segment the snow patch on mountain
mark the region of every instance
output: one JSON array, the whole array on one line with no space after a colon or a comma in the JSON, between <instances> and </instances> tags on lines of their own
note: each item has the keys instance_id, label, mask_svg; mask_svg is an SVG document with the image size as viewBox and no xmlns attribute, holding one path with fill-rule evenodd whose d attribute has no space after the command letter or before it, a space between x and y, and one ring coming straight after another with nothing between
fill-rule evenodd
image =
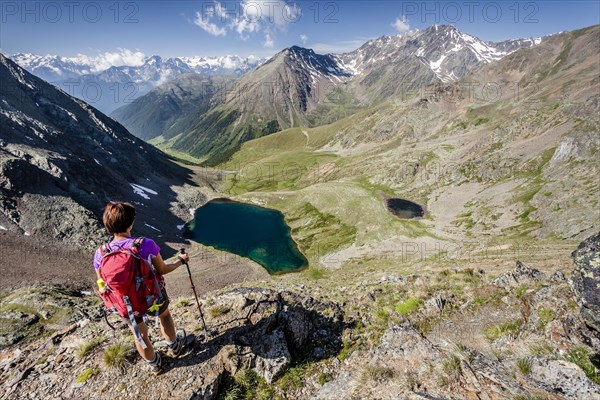
<instances>
[{"instance_id":1,"label":"snow patch on mountain","mask_svg":"<svg viewBox=\"0 0 600 400\"><path fill-rule=\"evenodd\" d=\"M133 189L134 193L142 197L147 200L151 199L150 198L149 194L152 195L157 195L159 194L155 191L146 187L136 184L130 183L130 185Z\"/></svg>"},{"instance_id":2,"label":"snow patch on mountain","mask_svg":"<svg viewBox=\"0 0 600 400\"><path fill-rule=\"evenodd\" d=\"M355 51L336 55L332 55L341 69L353 75L360 75L380 66L413 57L417 58L435 74L437 78L443 82L455 81L476 64L495 62L521 48L534 46L540 44L545 38L533 38L509 40L501 42L490 42L462 32L452 25L435 25L423 30L414 30L406 33L393 36L383 36L369 41Z\"/></svg>"}]
</instances>

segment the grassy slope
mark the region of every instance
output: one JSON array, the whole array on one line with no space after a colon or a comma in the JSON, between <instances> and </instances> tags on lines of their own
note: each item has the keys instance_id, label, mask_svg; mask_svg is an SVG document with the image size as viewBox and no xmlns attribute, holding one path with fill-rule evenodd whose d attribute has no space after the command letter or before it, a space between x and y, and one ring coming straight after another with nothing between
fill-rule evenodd
<instances>
[{"instance_id":1,"label":"grassy slope","mask_svg":"<svg viewBox=\"0 0 600 400\"><path fill-rule=\"evenodd\" d=\"M597 129L598 119L582 120L578 115L593 88L594 73L586 59L556 71L554 59L564 59L565 53L581 47L574 37L558 38L549 46L516 53L502 61L506 65L493 65L474 74L475 81L487 82L492 78L526 85L517 98L511 90L505 90L501 99L493 102L468 99L449 101L431 96L423 103L418 92L413 98L394 98L328 125L312 128L292 128L244 143L236 153L218 167L238 173L228 175L220 190L235 198L261 203L284 212L303 251L315 266L327 255L338 255L342 264L353 258L393 264L406 259L401 245L440 246L469 242L490 243L504 242L509 248L529 238L556 240L586 223L586 216L593 215L593 196L597 191L586 177L598 168L589 155L594 153L594 146L578 148L579 159L556 165L551 161L566 136L586 146L585 133ZM429 212L422 221L400 221L384 208L384 197L393 195L413 200L427 206ZM566 198L565 175L569 177L575 199ZM522 68L533 57L542 60L535 68ZM580 78L576 86L571 79L572 75ZM537 87L527 86L529 81L537 81ZM168 150L169 142L159 145Z\"/></svg>"}]
</instances>

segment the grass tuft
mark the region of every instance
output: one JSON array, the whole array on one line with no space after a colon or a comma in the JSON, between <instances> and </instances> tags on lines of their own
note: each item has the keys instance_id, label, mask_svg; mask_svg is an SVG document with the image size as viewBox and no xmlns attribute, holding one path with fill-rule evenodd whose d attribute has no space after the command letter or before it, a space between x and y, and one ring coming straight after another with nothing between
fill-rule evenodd
<instances>
[{"instance_id":1,"label":"grass tuft","mask_svg":"<svg viewBox=\"0 0 600 400\"><path fill-rule=\"evenodd\" d=\"M489 328L484 330L484 334L490 343L507 334L511 334L515 335L518 333L520 326L520 320L514 320L516 321L502 323L494 327Z\"/></svg>"},{"instance_id":2,"label":"grass tuft","mask_svg":"<svg viewBox=\"0 0 600 400\"><path fill-rule=\"evenodd\" d=\"M530 360L526 358L520 358L519 360L518 358L516 365L521 374L525 375L529 375L530 374L532 365Z\"/></svg>"},{"instance_id":3,"label":"grass tuft","mask_svg":"<svg viewBox=\"0 0 600 400\"><path fill-rule=\"evenodd\" d=\"M226 306L222 305L216 305L218 306L211 307L209 310L209 315L213 318L226 314L230 311L230 308Z\"/></svg>"},{"instance_id":4,"label":"grass tuft","mask_svg":"<svg viewBox=\"0 0 600 400\"><path fill-rule=\"evenodd\" d=\"M386 367L373 365L367 365L363 370L360 379L361 383L365 383L369 381L379 382L383 382L390 379L394 377L394 371L391 369Z\"/></svg>"},{"instance_id":5,"label":"grass tuft","mask_svg":"<svg viewBox=\"0 0 600 400\"><path fill-rule=\"evenodd\" d=\"M536 356L543 356L547 357L555 355L554 354L554 350L551 345L550 345L546 343L535 343L530 346L529 351L530 349L530 354Z\"/></svg>"},{"instance_id":6,"label":"grass tuft","mask_svg":"<svg viewBox=\"0 0 600 400\"><path fill-rule=\"evenodd\" d=\"M267 384L265 380L257 374L254 370L246 369L237 373L224 393L223 399L234 400L250 399L255 400L271 400L274 396L274 392Z\"/></svg>"},{"instance_id":7,"label":"grass tuft","mask_svg":"<svg viewBox=\"0 0 600 400\"><path fill-rule=\"evenodd\" d=\"M101 336L94 338L87 342L80 345L76 350L75 354L78 359L83 359L95 349L101 345L107 338L104 336Z\"/></svg>"},{"instance_id":8,"label":"grass tuft","mask_svg":"<svg viewBox=\"0 0 600 400\"><path fill-rule=\"evenodd\" d=\"M461 362L460 358L456 355L451 355L450 357L443 361L442 368L445 373L451 376L455 376L460 375L461 371Z\"/></svg>"},{"instance_id":9,"label":"grass tuft","mask_svg":"<svg viewBox=\"0 0 600 400\"><path fill-rule=\"evenodd\" d=\"M538 326L539 329L543 331L546 327L548 323L552 321L555 317L555 311L552 309L540 307L537 311L538 315L540 319Z\"/></svg>"},{"instance_id":10,"label":"grass tuft","mask_svg":"<svg viewBox=\"0 0 600 400\"><path fill-rule=\"evenodd\" d=\"M118 343L108 347L104 352L104 364L109 368L123 370L132 354L131 348L127 345L123 343Z\"/></svg>"},{"instance_id":11,"label":"grass tuft","mask_svg":"<svg viewBox=\"0 0 600 400\"><path fill-rule=\"evenodd\" d=\"M401 315L406 316L417 310L423 303L423 300L417 297L411 297L404 301L405 302L400 303L395 306L395 311Z\"/></svg>"},{"instance_id":12,"label":"grass tuft","mask_svg":"<svg viewBox=\"0 0 600 400\"><path fill-rule=\"evenodd\" d=\"M329 373L321 373L318 377L318 381L320 385L323 385L333 380L333 376Z\"/></svg>"}]
</instances>

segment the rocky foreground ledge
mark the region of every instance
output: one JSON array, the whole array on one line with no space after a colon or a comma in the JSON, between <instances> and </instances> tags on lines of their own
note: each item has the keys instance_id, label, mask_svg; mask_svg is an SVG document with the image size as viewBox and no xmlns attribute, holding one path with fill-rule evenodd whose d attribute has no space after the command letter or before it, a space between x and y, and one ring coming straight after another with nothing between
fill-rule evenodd
<instances>
[{"instance_id":1,"label":"rocky foreground ledge","mask_svg":"<svg viewBox=\"0 0 600 400\"><path fill-rule=\"evenodd\" d=\"M462 293L433 286L434 276L403 276L370 286L367 281L347 288L353 303L327 301L327 293L304 293L311 290L297 286L270 288L236 288L211 295L203 303L211 336L202 339L196 306L189 298L173 299L172 312L177 324L198 337L188 357L168 362L165 373L157 378L149 374L145 364L134 352L132 338L125 325L114 318L115 332L103 321L96 296L72 289L58 288L21 289L0 299L1 334L0 373L0 399L73 398L246 399L600 399L598 308L598 246L600 235L587 239L573 255L575 268L570 279L561 271L547 274L517 262L516 268L492 279L473 271L440 274L439 283L463 277L475 287ZM383 316L378 304L390 302L385 290L413 294L412 303L406 300ZM486 319L493 321L490 327L473 331L464 339L455 332ZM160 336L155 329L151 334L161 348ZM451 326L454 331L442 330L443 326Z\"/></svg>"}]
</instances>

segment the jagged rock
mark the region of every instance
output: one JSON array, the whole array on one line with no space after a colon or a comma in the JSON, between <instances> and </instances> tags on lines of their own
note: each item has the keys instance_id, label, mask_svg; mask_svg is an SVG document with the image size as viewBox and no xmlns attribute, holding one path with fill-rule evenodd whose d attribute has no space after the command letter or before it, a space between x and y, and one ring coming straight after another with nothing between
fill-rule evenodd
<instances>
[{"instance_id":1,"label":"jagged rock","mask_svg":"<svg viewBox=\"0 0 600 400\"><path fill-rule=\"evenodd\" d=\"M544 273L536 269L525 266L521 261L517 261L516 266L514 270L501 275L491 283L495 285L506 289L509 288L518 286L524 283L535 281L543 281L546 277Z\"/></svg>"},{"instance_id":2,"label":"jagged rock","mask_svg":"<svg viewBox=\"0 0 600 400\"><path fill-rule=\"evenodd\" d=\"M581 308L581 315L589 326L596 331L600 333L600 233L585 239L571 255L576 267L571 277L570 284L574 292L577 301Z\"/></svg>"},{"instance_id":3,"label":"jagged rock","mask_svg":"<svg viewBox=\"0 0 600 400\"><path fill-rule=\"evenodd\" d=\"M291 361L291 356L286 343L285 336L282 330L278 329L262 339L253 350L256 355L254 363L254 369L259 375L264 377L267 383L272 383L274 379L281 375L287 368Z\"/></svg>"},{"instance_id":4,"label":"jagged rock","mask_svg":"<svg viewBox=\"0 0 600 400\"><path fill-rule=\"evenodd\" d=\"M570 345L570 337L562 321L558 320L553 320L548 323L545 329L545 334L550 340L554 344L561 350L566 350Z\"/></svg>"},{"instance_id":5,"label":"jagged rock","mask_svg":"<svg viewBox=\"0 0 600 400\"><path fill-rule=\"evenodd\" d=\"M512 398L521 395L525 395L526 391L515 381L510 372L503 364L492 358L484 355L478 351L469 349L468 354L469 363L461 362L462 379L468 384L462 384L463 389L468 398L495 399L501 399Z\"/></svg>"},{"instance_id":6,"label":"jagged rock","mask_svg":"<svg viewBox=\"0 0 600 400\"><path fill-rule=\"evenodd\" d=\"M560 270L558 270L556 271L550 275L549 280L554 283L559 283L566 280L567 279L563 272Z\"/></svg>"},{"instance_id":7,"label":"jagged rock","mask_svg":"<svg viewBox=\"0 0 600 400\"><path fill-rule=\"evenodd\" d=\"M424 304L426 312L430 315L438 315L442 313L446 307L450 304L450 300L439 295L430 298L426 300Z\"/></svg>"},{"instance_id":8,"label":"jagged rock","mask_svg":"<svg viewBox=\"0 0 600 400\"><path fill-rule=\"evenodd\" d=\"M578 366L572 363L562 360L551 360L541 357L535 357L531 359L531 371L528 378L538 383L539 387L548 387L547 391L558 396L554 398L563 399L600 399L600 387L592 382Z\"/></svg>"}]
</instances>

